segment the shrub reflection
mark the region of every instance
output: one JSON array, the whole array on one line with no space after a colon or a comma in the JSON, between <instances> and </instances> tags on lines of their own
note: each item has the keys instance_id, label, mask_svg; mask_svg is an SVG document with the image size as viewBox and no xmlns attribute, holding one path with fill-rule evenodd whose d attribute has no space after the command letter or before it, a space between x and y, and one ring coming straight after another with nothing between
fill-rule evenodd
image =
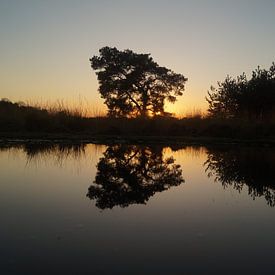
<instances>
[{"instance_id":1,"label":"shrub reflection","mask_svg":"<svg viewBox=\"0 0 275 275\"><path fill-rule=\"evenodd\" d=\"M216 149L208 149L208 158L205 164L209 177L215 177L215 180L221 182L224 187L232 186L240 192L247 185L249 195L254 198L264 196L267 202L267 204L273 207L275 206L275 172L274 168L275 162L275 155L273 150L265 148L233 148L224 147Z\"/></svg>"}]
</instances>

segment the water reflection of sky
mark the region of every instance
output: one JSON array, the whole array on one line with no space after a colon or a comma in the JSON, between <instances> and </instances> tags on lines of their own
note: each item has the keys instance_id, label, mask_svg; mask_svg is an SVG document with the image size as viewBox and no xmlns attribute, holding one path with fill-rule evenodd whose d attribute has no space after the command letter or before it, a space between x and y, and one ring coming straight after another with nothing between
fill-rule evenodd
<instances>
[{"instance_id":1,"label":"water reflection of sky","mask_svg":"<svg viewBox=\"0 0 275 275\"><path fill-rule=\"evenodd\" d=\"M168 148L164 148L164 158L172 155L176 163L181 166L184 182L178 186L173 186L167 190L155 193L145 204L132 204L124 208L118 206L102 211L95 206L95 202L85 196L97 173L96 166L106 149L106 146L87 145L84 152L77 155L68 153L64 157L58 156L58 150L37 153L30 159L23 148L4 150L0 152L0 206L1 226L0 230L1 252L1 267L2 271L37 273L44 265L46 273L60 270L71 272L92 271L96 273L160 273L204 272L219 273L227 267L228 273L260 272L265 273L274 270L273 249L275 242L274 232L275 228L274 208L268 205L263 195L254 199L248 193L248 189L245 185L240 192L230 185L225 188L219 181L214 182L214 178L207 175L204 164L207 159L209 149L188 147L175 151Z\"/></svg>"}]
</instances>

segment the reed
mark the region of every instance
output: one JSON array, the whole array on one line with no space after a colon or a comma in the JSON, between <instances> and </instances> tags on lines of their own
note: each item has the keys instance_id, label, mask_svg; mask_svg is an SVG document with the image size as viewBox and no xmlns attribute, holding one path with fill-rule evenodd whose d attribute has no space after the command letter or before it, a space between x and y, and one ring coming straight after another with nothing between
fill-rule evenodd
<instances>
[{"instance_id":1,"label":"reed","mask_svg":"<svg viewBox=\"0 0 275 275\"><path fill-rule=\"evenodd\" d=\"M96 109L89 111L85 104L74 106L70 105L62 101L58 101L53 104L48 102L44 103L14 103L7 100L0 100L0 132L2 136L6 133L13 133L14 136L24 133L36 133L73 134L113 136L133 136L192 137L235 138L241 139L270 138L275 138L275 119L264 120L251 120L244 118L225 119L209 117L204 114L200 111L190 113L180 118L172 117L138 118L113 118L105 116L103 113Z\"/></svg>"}]
</instances>

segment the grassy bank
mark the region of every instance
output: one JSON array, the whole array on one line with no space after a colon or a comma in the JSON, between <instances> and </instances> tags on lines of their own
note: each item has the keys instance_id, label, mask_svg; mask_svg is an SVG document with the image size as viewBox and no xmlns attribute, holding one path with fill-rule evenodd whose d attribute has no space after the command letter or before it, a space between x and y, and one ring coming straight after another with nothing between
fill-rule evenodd
<instances>
[{"instance_id":1,"label":"grassy bank","mask_svg":"<svg viewBox=\"0 0 275 275\"><path fill-rule=\"evenodd\" d=\"M2 100L0 103L0 137L3 139L9 138L50 139L91 139L91 137L99 139L110 139L116 137L121 137L121 139L133 139L137 140L142 139L177 140L183 138L187 140L241 140L245 141L262 140L275 140L275 121L270 121L239 119L219 119L197 116L183 118L163 117L159 117L144 119L138 118L134 119L101 117L86 117L80 112L63 109L48 109L40 107L34 107Z\"/></svg>"}]
</instances>

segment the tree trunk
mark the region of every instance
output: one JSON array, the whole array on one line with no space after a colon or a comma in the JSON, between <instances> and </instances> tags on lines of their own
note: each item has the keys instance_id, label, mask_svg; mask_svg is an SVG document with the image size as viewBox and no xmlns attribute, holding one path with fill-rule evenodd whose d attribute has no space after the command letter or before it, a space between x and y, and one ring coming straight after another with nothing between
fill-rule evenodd
<instances>
[{"instance_id":1,"label":"tree trunk","mask_svg":"<svg viewBox=\"0 0 275 275\"><path fill-rule=\"evenodd\" d=\"M147 108L148 106L148 96L147 92L143 91L142 96L142 106L141 113L141 117L145 118L148 117L148 112Z\"/></svg>"},{"instance_id":2,"label":"tree trunk","mask_svg":"<svg viewBox=\"0 0 275 275\"><path fill-rule=\"evenodd\" d=\"M146 118L148 116L146 107L146 105L144 109L144 106L141 111L141 117Z\"/></svg>"}]
</instances>

